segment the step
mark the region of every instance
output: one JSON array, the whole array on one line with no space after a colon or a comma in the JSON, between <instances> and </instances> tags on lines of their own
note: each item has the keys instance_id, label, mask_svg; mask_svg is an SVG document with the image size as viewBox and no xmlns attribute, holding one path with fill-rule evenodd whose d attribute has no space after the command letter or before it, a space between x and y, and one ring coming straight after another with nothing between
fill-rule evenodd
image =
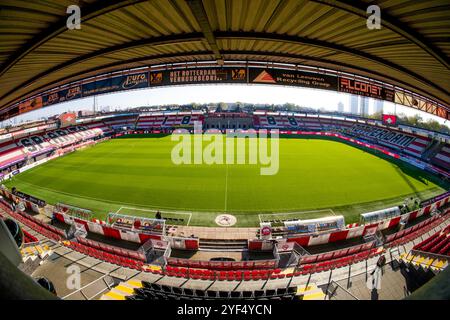
<instances>
[{"instance_id":1,"label":"step","mask_svg":"<svg viewBox=\"0 0 450 320\"><path fill-rule=\"evenodd\" d=\"M314 284L310 284L307 286L298 286L296 295L302 300L325 300L326 295L325 294L322 290Z\"/></svg>"},{"instance_id":2,"label":"step","mask_svg":"<svg viewBox=\"0 0 450 320\"><path fill-rule=\"evenodd\" d=\"M103 295L102 294L101 300L125 300L125 296L122 294L115 291L114 292L114 287L112 290Z\"/></svg>"}]
</instances>

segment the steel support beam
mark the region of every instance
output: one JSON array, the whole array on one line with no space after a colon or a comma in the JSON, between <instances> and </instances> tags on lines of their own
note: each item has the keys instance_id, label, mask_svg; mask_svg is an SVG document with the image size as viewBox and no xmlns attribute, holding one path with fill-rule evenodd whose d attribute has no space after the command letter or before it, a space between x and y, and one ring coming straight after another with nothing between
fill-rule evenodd
<instances>
[{"instance_id":1,"label":"steel support beam","mask_svg":"<svg viewBox=\"0 0 450 320\"><path fill-rule=\"evenodd\" d=\"M252 40L269 41L282 42L301 45L304 44L321 48L329 49L374 62L407 75L424 84L431 87L449 96L450 94L447 90L433 83L424 77L390 61L378 57L361 51L325 41L290 35L259 32L237 32L233 31L229 32L216 32L215 35L216 39L233 39ZM340 64L340 62L335 62L335 64Z\"/></svg>"},{"instance_id":2,"label":"steel support beam","mask_svg":"<svg viewBox=\"0 0 450 320\"><path fill-rule=\"evenodd\" d=\"M200 41L204 38L201 33L192 33L190 34L186 34L153 38L142 40L134 41L119 45L102 49L76 58L55 66L36 75L19 86L12 89L2 96L0 97L0 101L4 99L14 92L18 90L18 88L25 87L31 85L38 80L52 73L60 71L68 67L105 55L111 54L132 48L147 46L155 46L175 44L186 42ZM195 52L191 52L190 54L195 54Z\"/></svg>"},{"instance_id":3,"label":"steel support beam","mask_svg":"<svg viewBox=\"0 0 450 320\"><path fill-rule=\"evenodd\" d=\"M200 27L205 38L213 53L218 64L223 64L223 58L221 54L218 46L211 26L208 19L205 9L201 0L186 0L186 1L190 8Z\"/></svg>"},{"instance_id":4,"label":"steel support beam","mask_svg":"<svg viewBox=\"0 0 450 320\"><path fill-rule=\"evenodd\" d=\"M381 25L389 29L407 39L428 53L448 69L450 68L450 64L449 57L438 48L433 45L424 37L416 31L400 21L396 18L391 16L381 8ZM311 1L322 4L348 12L359 16L365 19L368 18L367 9L370 4L357 0L309 0Z\"/></svg>"},{"instance_id":5,"label":"steel support beam","mask_svg":"<svg viewBox=\"0 0 450 320\"><path fill-rule=\"evenodd\" d=\"M41 32L24 45L5 62L0 67L0 77L10 69L17 63L40 46L45 43L56 37L67 30L67 17L65 16L60 20ZM81 8L82 13L81 16L81 23L82 23L99 16L124 7L147 1L145 0L109 0L105 2L96 2L90 5Z\"/></svg>"}]
</instances>

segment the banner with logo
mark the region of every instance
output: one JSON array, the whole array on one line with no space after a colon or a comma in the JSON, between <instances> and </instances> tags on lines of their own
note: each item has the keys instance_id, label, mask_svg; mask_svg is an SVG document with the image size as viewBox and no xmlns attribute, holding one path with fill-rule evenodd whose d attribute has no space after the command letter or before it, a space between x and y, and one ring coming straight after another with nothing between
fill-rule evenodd
<instances>
[{"instance_id":1,"label":"banner with logo","mask_svg":"<svg viewBox=\"0 0 450 320\"><path fill-rule=\"evenodd\" d=\"M19 114L27 113L28 112L42 108L43 105L42 96L39 96L32 99L26 101L19 104L18 109L19 107Z\"/></svg>"},{"instance_id":2,"label":"banner with logo","mask_svg":"<svg viewBox=\"0 0 450 320\"><path fill-rule=\"evenodd\" d=\"M232 68L228 67L218 68L206 67L204 68L181 69L177 70L163 70L150 72L150 86L178 85L193 84L205 84L212 83L216 84L225 83L247 83L247 68Z\"/></svg>"},{"instance_id":3,"label":"banner with logo","mask_svg":"<svg viewBox=\"0 0 450 320\"><path fill-rule=\"evenodd\" d=\"M305 87L310 88L330 90L337 91L337 77L333 76L316 73L292 70L274 69L250 68L249 71L249 84L270 84Z\"/></svg>"},{"instance_id":4,"label":"banner with logo","mask_svg":"<svg viewBox=\"0 0 450 320\"><path fill-rule=\"evenodd\" d=\"M118 91L136 89L143 88L147 88L149 83L147 71L142 73L138 73L127 75L118 76L100 80L88 83L82 85L82 96L85 97L100 94Z\"/></svg>"},{"instance_id":5,"label":"banner with logo","mask_svg":"<svg viewBox=\"0 0 450 320\"><path fill-rule=\"evenodd\" d=\"M5 119L50 105L89 96L126 90L172 85L237 83L258 84L271 84L329 90L343 92L394 102L395 98L395 92L378 84L366 81L357 80L350 78L324 74L312 71L245 67L200 67L140 72L114 76L76 85L63 89L54 91L22 102L12 109L0 115L0 120ZM436 115L447 117L446 110L438 108Z\"/></svg>"},{"instance_id":6,"label":"banner with logo","mask_svg":"<svg viewBox=\"0 0 450 320\"><path fill-rule=\"evenodd\" d=\"M78 85L73 87L69 88L43 95L43 106L46 106L63 102L72 100L77 99L82 97L82 90L81 85Z\"/></svg>"},{"instance_id":7,"label":"banner with logo","mask_svg":"<svg viewBox=\"0 0 450 320\"><path fill-rule=\"evenodd\" d=\"M395 98L395 91L385 88L380 85L343 77L339 77L338 91L352 94L356 95L360 95L372 98L394 102Z\"/></svg>"},{"instance_id":8,"label":"banner with logo","mask_svg":"<svg viewBox=\"0 0 450 320\"><path fill-rule=\"evenodd\" d=\"M261 239L265 239L267 240L272 238L272 228L271 223L269 223L263 222L265 223L260 223L260 237Z\"/></svg>"},{"instance_id":9,"label":"banner with logo","mask_svg":"<svg viewBox=\"0 0 450 320\"><path fill-rule=\"evenodd\" d=\"M35 204L39 206L39 207L43 207L46 205L46 201L40 199L25 193L15 190L16 191L12 192L14 195L20 198Z\"/></svg>"},{"instance_id":10,"label":"banner with logo","mask_svg":"<svg viewBox=\"0 0 450 320\"><path fill-rule=\"evenodd\" d=\"M0 121L4 121L5 120L16 116L19 115L19 105L16 105L16 106L7 111L4 112L0 114Z\"/></svg>"}]
</instances>

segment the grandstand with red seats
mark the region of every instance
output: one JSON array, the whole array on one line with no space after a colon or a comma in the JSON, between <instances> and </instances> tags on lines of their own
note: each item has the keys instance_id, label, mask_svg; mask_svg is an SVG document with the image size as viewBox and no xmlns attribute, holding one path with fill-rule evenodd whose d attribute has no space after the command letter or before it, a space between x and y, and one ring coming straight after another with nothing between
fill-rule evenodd
<instances>
[{"instance_id":1,"label":"grandstand with red seats","mask_svg":"<svg viewBox=\"0 0 450 320\"><path fill-rule=\"evenodd\" d=\"M59 1L7 2L0 11L5 22L0 26L0 220L9 248L0 245L0 259L9 254L0 274L0 291L13 299L37 299L44 295L33 278L42 277L51 281L58 298L68 300L356 300L412 298L432 281L442 281L450 260L450 136L446 123L450 118L448 1L438 0L427 3L397 0L377 1L208 1L202 0L152 1ZM120 174L108 172L112 165L91 167L91 171L105 170L113 177L111 197L123 196L127 199L98 199L96 181L81 181L83 160L64 165L62 157L86 148L97 150L111 141L126 143L145 137L162 137L173 133L264 134L273 129L284 138L332 140L362 150L391 163L398 173L400 183L413 191L395 194L396 189L382 198L343 203L350 193L339 189L343 200L329 206L306 203L304 208L321 210L279 212L268 207L253 213L260 221L237 226L228 202L229 164L225 168L224 209L208 213L205 208L175 207L181 179L167 179L175 188L156 185L138 192L152 201L161 195L154 191L164 190L171 202L159 211L157 202L146 207L125 190L125 170L133 171L131 188L142 172L123 163ZM97 95L111 94L136 94L180 85L229 85L269 85L309 90L320 100L323 91L361 101L360 110L330 112L307 107L236 103L174 105L137 107L126 105L115 111L98 111ZM76 185L85 188L83 197L92 207L83 209L70 202L76 194L52 189L46 173L37 176L51 196L45 199L36 198L37 185L23 180L22 191L11 185L49 161L65 173L52 180L60 182L68 171L78 174L75 180L66 179L71 191ZM403 109L441 121L443 126L417 121L431 130L406 123L400 115ZM65 102L90 104L92 98L94 112L62 113L51 109ZM369 118L368 99L389 104L394 111ZM65 276L70 266L82 272L79 285L71 288ZM8 218L23 230L23 243L3 226ZM219 227L210 227L199 218L190 225L192 215L213 214ZM426 188L418 191L405 174L409 169ZM259 193L263 178L253 180L259 189L250 195L265 206ZM328 186L317 190L308 186L318 198L334 191ZM15 273L26 284L26 291L16 287L16 278L5 276ZM48 110L48 118L18 123L27 117L37 119ZM292 162L304 166L302 155L294 154ZM212 181L203 176L202 185L215 190ZM450 299L450 288L444 288L438 297ZM345 222L351 208L359 218ZM250 209L235 213L244 221ZM321 181L316 172L304 181ZM299 194L294 180L286 186ZM321 174L325 185L330 181L330 174ZM120 148L103 156L113 159ZM188 192L199 192L196 186L189 184ZM166 167L157 174L163 176L172 170ZM189 168L182 178L193 179Z\"/></svg>"},{"instance_id":2,"label":"grandstand with red seats","mask_svg":"<svg viewBox=\"0 0 450 320\"><path fill-rule=\"evenodd\" d=\"M179 238L163 233L146 232L133 228L123 228L120 224L110 225L96 219L86 219L70 215L68 211L54 211L53 216L60 226L53 226L31 215L41 212L34 203L20 198L6 190L2 190L3 199L1 206L3 212L40 235L40 239L25 230L27 242L40 242L49 240L56 253L61 248L70 249L84 256L129 270L141 272L142 276L133 277L144 286L152 286L148 274L162 276L173 286L174 279L183 278L192 281L239 283L250 281L265 283L288 278L290 294L282 295L283 299L293 299L297 294L292 285L298 288L312 286L309 279L305 285L305 277L317 277L313 285L322 286L321 275L326 273L338 280L344 268L356 267L363 263L375 262L382 255L390 254L392 261L410 251L404 246L410 246L411 253L420 251L446 256L448 249L449 199L448 193L434 199L420 209L373 223L352 224L339 231L327 231L312 235L288 233L274 244L272 240L249 238L244 250L250 255L263 254L264 258L229 262L225 261L213 261L184 258L178 253L184 250L203 256L199 238ZM53 147L48 156L71 145L77 146L90 141L100 141L105 137L113 137L115 133L138 133L150 130L171 130L180 125L193 128L193 122L185 120L193 114L164 116L177 120L166 127L160 121L158 126L152 125L144 128L138 121L152 117L137 114L130 116L117 115L102 121L84 119L83 126L75 126L60 130L45 131L19 138L17 145L27 152L46 148L47 144ZM420 138L387 129L380 129L370 120L328 117L315 131L304 131L308 134L332 134L347 140L346 136L376 143L379 148L386 147L390 150L398 152L399 142L389 144L368 138L367 129L372 128L370 135L401 136L396 139L405 146ZM168 297L167 293L148 292L137 288L129 295L115 291L104 293L103 299L150 299ZM274 122L284 124L278 128L291 132L293 128L284 121L288 116L278 116L274 119L254 114L255 127L259 129L271 129ZM69 229L74 226L82 226L88 237L74 235ZM11 203L17 203L17 199L25 203L24 211L11 211ZM434 235L422 241L425 234L437 231ZM331 249L318 247L338 243ZM207 118L208 114L197 114L193 117ZM313 129L296 125L295 130ZM433 270L440 270L442 259L436 266ZM364 122L364 130L354 130L355 126L361 127ZM134 249L130 249L126 243L135 243ZM242 299L243 292L232 293ZM322 120L320 115L315 115L317 123ZM244 293L255 297L261 293ZM328 291L322 289L328 297L333 298ZM161 120L161 116L157 114L152 118ZM188 283L182 290L190 291ZM277 299L281 297L275 294L270 298ZM268 122L262 126L264 117ZM111 241L120 241L115 246ZM365 238L371 234L371 241ZM298 135L303 131L293 131ZM220 254L221 249L212 255ZM169 290L174 295L174 289Z\"/></svg>"}]
</instances>

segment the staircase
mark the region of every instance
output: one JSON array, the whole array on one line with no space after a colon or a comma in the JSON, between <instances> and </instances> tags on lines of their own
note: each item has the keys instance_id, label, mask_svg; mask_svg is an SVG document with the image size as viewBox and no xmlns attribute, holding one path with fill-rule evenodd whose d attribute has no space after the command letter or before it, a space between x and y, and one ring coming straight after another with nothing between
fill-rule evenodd
<instances>
[{"instance_id":1,"label":"staircase","mask_svg":"<svg viewBox=\"0 0 450 320\"><path fill-rule=\"evenodd\" d=\"M137 116L136 121L135 119L133 129L136 130L139 120L140 116Z\"/></svg>"},{"instance_id":2,"label":"staircase","mask_svg":"<svg viewBox=\"0 0 450 320\"><path fill-rule=\"evenodd\" d=\"M126 300L127 297L134 295L134 289L141 288L143 287L142 282L135 280L127 280L129 281L119 283L116 287L112 288L109 292L106 293L101 296L100 300Z\"/></svg>"},{"instance_id":3,"label":"staircase","mask_svg":"<svg viewBox=\"0 0 450 320\"><path fill-rule=\"evenodd\" d=\"M37 259L43 260L52 254L52 250L50 249L48 245L41 245L37 244L39 245L29 246L25 247L21 249L21 253L23 262L27 262L29 260L34 261Z\"/></svg>"},{"instance_id":4,"label":"staircase","mask_svg":"<svg viewBox=\"0 0 450 320\"><path fill-rule=\"evenodd\" d=\"M423 160L428 161L436 155L440 150L443 144L439 141L437 140L433 140L433 141L428 148L425 149L421 157Z\"/></svg>"},{"instance_id":5,"label":"staircase","mask_svg":"<svg viewBox=\"0 0 450 320\"><path fill-rule=\"evenodd\" d=\"M298 125L298 129L305 130L306 130L306 128L305 123L304 123L302 118L296 118L297 123Z\"/></svg>"},{"instance_id":6,"label":"staircase","mask_svg":"<svg viewBox=\"0 0 450 320\"><path fill-rule=\"evenodd\" d=\"M446 259L442 259L410 252L409 254L404 253L399 257L399 261L416 269L430 270L434 273L438 273L448 266L448 262Z\"/></svg>"},{"instance_id":7,"label":"staircase","mask_svg":"<svg viewBox=\"0 0 450 320\"><path fill-rule=\"evenodd\" d=\"M327 297L323 291L318 287L314 284L309 284L306 286L298 286L296 296L301 300L327 300Z\"/></svg>"}]
</instances>

